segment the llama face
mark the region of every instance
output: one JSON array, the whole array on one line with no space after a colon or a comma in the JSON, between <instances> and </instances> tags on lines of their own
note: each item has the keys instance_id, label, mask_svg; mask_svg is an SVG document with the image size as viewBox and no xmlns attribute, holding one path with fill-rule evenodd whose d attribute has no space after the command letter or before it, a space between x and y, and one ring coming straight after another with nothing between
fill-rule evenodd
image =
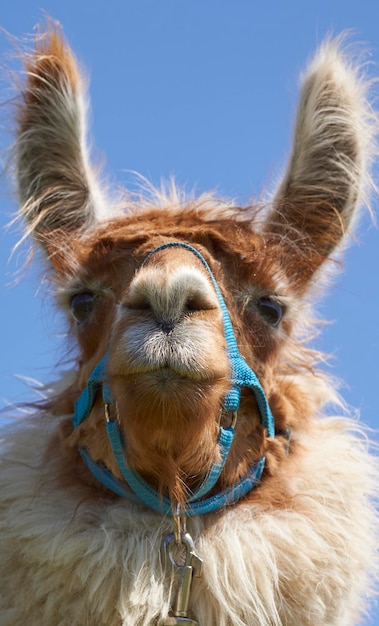
<instances>
[{"instance_id":1,"label":"llama face","mask_svg":"<svg viewBox=\"0 0 379 626\"><path fill-rule=\"evenodd\" d=\"M250 222L238 225L246 234L245 250L234 250L226 238L229 221L219 220L217 231L213 231L197 216L198 236L194 236L191 224L194 218L189 209L186 220L182 215L180 230L166 234L164 220L148 212L138 218L119 220L116 239L112 237L112 231L105 226L81 248L80 268L66 286L61 287L60 300L73 318L73 329L82 350L81 387L106 351L109 356L108 377L116 400L118 417L126 434L128 463L150 479L163 480L162 489L167 489L170 475L178 498L177 466L191 478L186 480L191 485L199 481L218 457L217 439L220 421L227 425L232 415L223 414L223 399L230 385L230 366L226 350L221 310L214 287L204 266L190 251L180 248L160 250L146 260L146 256L159 244L177 239L194 245L206 258L223 292L246 359L264 379L268 361L275 362L275 355L291 327L288 320L289 286L285 287L272 247L266 245L265 238L252 232ZM247 437L250 453L246 455L245 445L240 445L239 460L234 462L233 479L246 468L247 458L259 455L265 445L263 432L253 397L250 392L245 394L238 419L242 437ZM79 434L96 455L103 454L98 447L105 437L90 437L93 424ZM142 220L147 231L160 230L160 236L135 241L134 229ZM89 422L95 420L104 429L104 408L100 402ZM69 439L75 447L79 443L78 432ZM226 471L222 478L227 486L232 479ZM174 470L168 468L168 458Z\"/></svg>"}]
</instances>

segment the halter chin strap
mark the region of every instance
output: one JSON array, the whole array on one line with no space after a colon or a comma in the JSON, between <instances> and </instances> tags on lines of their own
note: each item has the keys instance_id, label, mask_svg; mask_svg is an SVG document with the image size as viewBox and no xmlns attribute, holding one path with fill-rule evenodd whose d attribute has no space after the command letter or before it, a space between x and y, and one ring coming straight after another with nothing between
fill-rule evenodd
<instances>
[{"instance_id":1,"label":"halter chin strap","mask_svg":"<svg viewBox=\"0 0 379 626\"><path fill-rule=\"evenodd\" d=\"M107 354L95 368L75 405L73 424L75 428L90 416L97 392L101 389L103 401L105 406L107 422L106 427L109 440L120 471L130 490L103 465L94 461L85 448L79 448L82 459L96 479L113 492L134 502L141 503L164 515L172 515L172 503L168 498L162 497L128 465L125 456L123 441L124 434L120 430L117 420L111 417L110 407L114 402L111 390L106 381ZM189 250L200 260L210 276L217 295L222 313L226 345L231 371L230 382L231 386L224 399L224 410L235 415L239 407L242 387L250 388L254 394L261 419L262 425L270 438L275 436L274 419L264 391L256 375L240 354L227 308L216 280L207 262L197 249L183 242L169 242L154 249L143 261L143 266L156 252L173 247L180 247ZM265 465L265 456L261 457L236 484L213 496L204 499L216 483L225 465L234 437L234 423L228 428L220 427L218 442L220 453L220 461L214 463L208 474L187 500L183 513L186 517L203 514L220 509L226 505L234 503L253 489L260 481Z\"/></svg>"}]
</instances>

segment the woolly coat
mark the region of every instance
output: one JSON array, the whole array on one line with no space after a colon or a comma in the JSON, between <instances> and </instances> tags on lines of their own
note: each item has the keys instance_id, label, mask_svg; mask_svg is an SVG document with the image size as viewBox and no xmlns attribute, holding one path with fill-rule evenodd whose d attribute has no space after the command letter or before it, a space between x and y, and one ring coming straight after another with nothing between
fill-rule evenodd
<instances>
[{"instance_id":1,"label":"woolly coat","mask_svg":"<svg viewBox=\"0 0 379 626\"><path fill-rule=\"evenodd\" d=\"M289 470L289 482L293 496L291 507L284 509L243 502L224 511L188 521L197 552L204 562L202 578L194 578L190 603L191 614L201 625L236 626L348 626L353 624L362 606L360 598L370 586L364 571L371 568L375 550L373 531L375 514L366 497L375 489L372 469L363 443L356 436L336 427L336 420L324 417L315 436L301 435L304 453ZM2 445L0 515L1 626L41 625L56 626L149 626L168 613L170 602L170 577L161 564L160 547L162 539L172 531L171 521L142 507L73 482L65 485L61 481L62 465L59 448L46 458L47 445L59 425L60 418L35 416L9 427Z\"/></svg>"}]
</instances>

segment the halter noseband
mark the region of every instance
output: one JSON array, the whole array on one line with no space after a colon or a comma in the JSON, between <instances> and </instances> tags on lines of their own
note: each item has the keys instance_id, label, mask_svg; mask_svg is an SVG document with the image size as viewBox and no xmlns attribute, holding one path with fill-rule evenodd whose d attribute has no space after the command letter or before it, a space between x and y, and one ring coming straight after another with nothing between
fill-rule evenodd
<instances>
[{"instance_id":1,"label":"halter noseband","mask_svg":"<svg viewBox=\"0 0 379 626\"><path fill-rule=\"evenodd\" d=\"M114 402L111 390L106 381L106 374L108 355L95 367L75 405L73 420L74 428L78 427L91 413L97 393L101 386L103 400L105 407L107 435L120 471L131 491L104 466L94 461L84 447L79 448L82 459L96 479L113 492L134 502L141 503L164 515L172 515L172 502L166 497L162 497L128 465L125 455L123 441L124 436L116 419L111 418L110 407ZM222 314L226 347L231 370L230 382L231 386L224 399L223 407L225 411L236 415L240 402L241 391L243 387L250 388L253 392L257 403L262 425L270 438L275 436L274 419L264 391L256 375L239 353L237 343L228 311L217 282L207 262L197 249L183 242L170 242L157 247L144 258L142 266L158 251L174 247L179 247L189 250L199 259L208 272L217 295ZM204 499L217 482L227 459L234 437L234 419L232 425L227 428L220 426L218 441L220 452L220 461L214 463L208 474L187 500L183 513L187 517L203 514L220 509L226 505L234 503L253 489L260 481L265 465L265 455L260 458L237 483L217 494Z\"/></svg>"}]
</instances>

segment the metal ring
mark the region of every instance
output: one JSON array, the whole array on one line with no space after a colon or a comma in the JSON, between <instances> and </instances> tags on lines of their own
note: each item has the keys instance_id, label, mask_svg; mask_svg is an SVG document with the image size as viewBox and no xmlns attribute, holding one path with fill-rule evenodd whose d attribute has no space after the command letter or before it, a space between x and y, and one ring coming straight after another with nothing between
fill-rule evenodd
<instances>
[{"instance_id":1,"label":"metal ring","mask_svg":"<svg viewBox=\"0 0 379 626\"><path fill-rule=\"evenodd\" d=\"M238 411L233 411L232 413L232 417L231 422L229 427L233 429L234 429L237 421L238 415ZM223 416L227 414L228 413L223 407L220 411L218 423L219 426L221 426L221 424Z\"/></svg>"},{"instance_id":2,"label":"metal ring","mask_svg":"<svg viewBox=\"0 0 379 626\"><path fill-rule=\"evenodd\" d=\"M115 414L115 417L112 417L111 412L111 406L113 406L109 403L104 403L104 410L105 416L107 423L112 422L119 421L118 407L116 402Z\"/></svg>"},{"instance_id":3,"label":"metal ring","mask_svg":"<svg viewBox=\"0 0 379 626\"><path fill-rule=\"evenodd\" d=\"M177 504L173 516L174 533L177 545L178 544L182 543L182 538L186 533L186 517L182 513L180 504Z\"/></svg>"},{"instance_id":4,"label":"metal ring","mask_svg":"<svg viewBox=\"0 0 379 626\"><path fill-rule=\"evenodd\" d=\"M105 416L107 423L114 421L111 417L110 410L110 404L106 403L105 402L104 407Z\"/></svg>"},{"instance_id":5,"label":"metal ring","mask_svg":"<svg viewBox=\"0 0 379 626\"><path fill-rule=\"evenodd\" d=\"M182 555L183 561L187 560L189 556L194 554L195 547L194 542L191 535L187 532L181 534L179 543L177 543L176 538L174 533L171 533L164 538L162 544L163 554L167 564L167 556L169 561L173 567L179 567L184 564L180 562L182 559L176 561L178 554L176 554L178 549L183 549Z\"/></svg>"}]
</instances>

